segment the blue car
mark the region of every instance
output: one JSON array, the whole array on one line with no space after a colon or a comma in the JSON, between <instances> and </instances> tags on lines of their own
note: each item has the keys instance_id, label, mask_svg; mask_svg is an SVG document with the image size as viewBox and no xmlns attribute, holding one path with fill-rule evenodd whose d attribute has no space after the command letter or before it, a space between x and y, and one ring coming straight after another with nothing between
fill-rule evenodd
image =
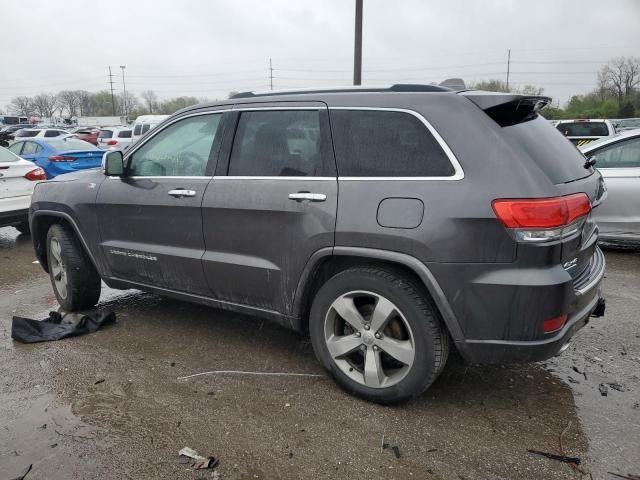
<instances>
[{"instance_id":1,"label":"blue car","mask_svg":"<svg viewBox=\"0 0 640 480\"><path fill-rule=\"evenodd\" d=\"M62 174L85 169L100 167L104 151L89 143L75 138L68 137L66 138L48 138L36 139L28 138L14 142L8 149L22 158L33 162L44 170L48 180Z\"/></svg>"}]
</instances>

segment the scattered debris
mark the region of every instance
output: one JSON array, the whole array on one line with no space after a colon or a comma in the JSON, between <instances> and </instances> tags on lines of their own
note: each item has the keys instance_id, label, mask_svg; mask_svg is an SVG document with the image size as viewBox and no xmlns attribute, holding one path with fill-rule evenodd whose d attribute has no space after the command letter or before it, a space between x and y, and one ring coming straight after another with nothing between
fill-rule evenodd
<instances>
[{"instance_id":1,"label":"scattered debris","mask_svg":"<svg viewBox=\"0 0 640 480\"><path fill-rule=\"evenodd\" d=\"M385 451L383 450L389 446L386 444L385 443L385 436L383 433L381 441L381 451Z\"/></svg>"},{"instance_id":2,"label":"scattered debris","mask_svg":"<svg viewBox=\"0 0 640 480\"><path fill-rule=\"evenodd\" d=\"M105 379L101 379L97 380L94 384L95 385L101 384L101 383L105 382Z\"/></svg>"},{"instance_id":3,"label":"scattered debris","mask_svg":"<svg viewBox=\"0 0 640 480\"><path fill-rule=\"evenodd\" d=\"M27 468L25 472L17 477L16 477L11 480L23 480L32 469L33 465L31 463Z\"/></svg>"},{"instance_id":4,"label":"scattered debris","mask_svg":"<svg viewBox=\"0 0 640 480\"><path fill-rule=\"evenodd\" d=\"M93 310L80 316L79 322L68 321L64 321L68 315L72 318L79 315L72 314L68 314L63 315L59 312L51 311L48 318L40 321L21 317L13 316L12 325L11 337L15 340L25 343L31 343L47 341L60 340L69 337L95 332L101 327L115 322L116 316L114 312L105 310Z\"/></svg>"},{"instance_id":5,"label":"scattered debris","mask_svg":"<svg viewBox=\"0 0 640 480\"><path fill-rule=\"evenodd\" d=\"M601 383L598 388L602 396L607 396L608 394L608 388L607 384L603 383Z\"/></svg>"},{"instance_id":6,"label":"scattered debris","mask_svg":"<svg viewBox=\"0 0 640 480\"><path fill-rule=\"evenodd\" d=\"M626 480L640 480L640 475L629 474L625 475L619 474L612 472L606 472L609 474L619 478L622 478Z\"/></svg>"},{"instance_id":7,"label":"scattered debris","mask_svg":"<svg viewBox=\"0 0 640 480\"><path fill-rule=\"evenodd\" d=\"M438 449L436 448L430 448L432 449L428 449L427 452L428 453L430 453L438 451Z\"/></svg>"},{"instance_id":8,"label":"scattered debris","mask_svg":"<svg viewBox=\"0 0 640 480\"><path fill-rule=\"evenodd\" d=\"M608 386L612 389L620 392L624 392L625 390L624 386L616 382L612 382L614 383L608 383Z\"/></svg>"},{"instance_id":9,"label":"scattered debris","mask_svg":"<svg viewBox=\"0 0 640 480\"><path fill-rule=\"evenodd\" d=\"M285 403L284 406L286 408L290 407L291 406L290 403Z\"/></svg>"},{"instance_id":10,"label":"scattered debris","mask_svg":"<svg viewBox=\"0 0 640 480\"><path fill-rule=\"evenodd\" d=\"M587 379L586 370L581 371L578 367L574 366L571 368L577 373L584 376L585 382Z\"/></svg>"},{"instance_id":11,"label":"scattered debris","mask_svg":"<svg viewBox=\"0 0 640 480\"><path fill-rule=\"evenodd\" d=\"M53 443L55 444L51 444L50 447L51 448L56 448L58 445L58 443Z\"/></svg>"},{"instance_id":12,"label":"scattered debris","mask_svg":"<svg viewBox=\"0 0 640 480\"><path fill-rule=\"evenodd\" d=\"M602 362L604 361L600 358L596 356L594 356L593 359L598 362Z\"/></svg>"},{"instance_id":13,"label":"scattered debris","mask_svg":"<svg viewBox=\"0 0 640 480\"><path fill-rule=\"evenodd\" d=\"M396 458L399 459L401 456L400 451L398 446L394 446L393 445L392 450Z\"/></svg>"},{"instance_id":14,"label":"scattered debris","mask_svg":"<svg viewBox=\"0 0 640 480\"><path fill-rule=\"evenodd\" d=\"M321 377L325 376L320 374L302 373L276 372L257 372L245 371L223 370L219 370L217 371L210 371L199 373L194 374L177 378L177 380L184 380L195 377L204 375L217 374L229 374L252 375L277 376L292 376L315 377Z\"/></svg>"},{"instance_id":15,"label":"scattered debris","mask_svg":"<svg viewBox=\"0 0 640 480\"><path fill-rule=\"evenodd\" d=\"M640 402L635 402L633 406L631 407L634 409L640 409Z\"/></svg>"},{"instance_id":16,"label":"scattered debris","mask_svg":"<svg viewBox=\"0 0 640 480\"><path fill-rule=\"evenodd\" d=\"M581 459L577 457L571 457L564 455L558 455L546 452L543 452L529 449L528 452L534 454L542 456L551 459L565 463L570 463L578 465L581 463Z\"/></svg>"},{"instance_id":17,"label":"scattered debris","mask_svg":"<svg viewBox=\"0 0 640 480\"><path fill-rule=\"evenodd\" d=\"M580 384L580 381L577 380L570 376L568 376L568 380L570 383L579 384Z\"/></svg>"},{"instance_id":18,"label":"scattered debris","mask_svg":"<svg viewBox=\"0 0 640 480\"><path fill-rule=\"evenodd\" d=\"M173 367L177 364L175 362L171 362L170 365L172 367Z\"/></svg>"},{"instance_id":19,"label":"scattered debris","mask_svg":"<svg viewBox=\"0 0 640 480\"><path fill-rule=\"evenodd\" d=\"M200 469L211 469L215 468L219 464L218 459L212 456L208 457L203 457L199 455L196 451L188 447L184 447L184 448L180 450L179 455L182 456L191 458L193 461L191 465L193 469L197 470Z\"/></svg>"}]
</instances>

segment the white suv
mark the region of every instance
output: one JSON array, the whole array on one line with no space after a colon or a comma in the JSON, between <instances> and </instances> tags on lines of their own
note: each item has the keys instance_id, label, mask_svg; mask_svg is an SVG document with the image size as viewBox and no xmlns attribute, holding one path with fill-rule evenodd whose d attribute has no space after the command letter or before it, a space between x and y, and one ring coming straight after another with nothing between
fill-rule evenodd
<instances>
[{"instance_id":1,"label":"white suv","mask_svg":"<svg viewBox=\"0 0 640 480\"><path fill-rule=\"evenodd\" d=\"M26 128L16 131L14 134L14 141L26 138L53 138L69 134L69 132L60 129L50 128Z\"/></svg>"},{"instance_id":2,"label":"white suv","mask_svg":"<svg viewBox=\"0 0 640 480\"><path fill-rule=\"evenodd\" d=\"M130 146L132 142L132 132L131 128L125 127L105 127L100 130L98 137L98 147L105 150L124 150Z\"/></svg>"}]
</instances>

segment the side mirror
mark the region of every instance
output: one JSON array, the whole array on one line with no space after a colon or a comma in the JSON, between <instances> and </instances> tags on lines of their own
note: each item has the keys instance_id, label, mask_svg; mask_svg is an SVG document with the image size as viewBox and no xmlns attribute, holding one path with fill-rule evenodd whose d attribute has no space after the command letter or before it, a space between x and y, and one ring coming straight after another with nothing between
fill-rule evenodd
<instances>
[{"instance_id":1,"label":"side mirror","mask_svg":"<svg viewBox=\"0 0 640 480\"><path fill-rule=\"evenodd\" d=\"M122 176L124 173L124 167L123 156L122 152L117 150L115 150L106 152L103 156L102 163L102 168L105 175L110 176Z\"/></svg>"}]
</instances>

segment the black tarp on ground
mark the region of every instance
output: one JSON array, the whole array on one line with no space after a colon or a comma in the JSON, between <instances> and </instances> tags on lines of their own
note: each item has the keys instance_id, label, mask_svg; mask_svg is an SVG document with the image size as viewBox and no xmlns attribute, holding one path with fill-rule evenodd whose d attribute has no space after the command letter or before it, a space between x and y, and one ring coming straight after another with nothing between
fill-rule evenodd
<instances>
[{"instance_id":1,"label":"black tarp on ground","mask_svg":"<svg viewBox=\"0 0 640 480\"><path fill-rule=\"evenodd\" d=\"M25 343L32 343L58 340L69 337L81 335L94 332L106 325L115 323L116 317L115 312L106 310L95 310L80 314L67 314L63 316L61 313L53 311L49 313L49 317L43 320L37 320L13 316L11 336L14 340ZM77 322L73 320L80 318Z\"/></svg>"}]
</instances>

